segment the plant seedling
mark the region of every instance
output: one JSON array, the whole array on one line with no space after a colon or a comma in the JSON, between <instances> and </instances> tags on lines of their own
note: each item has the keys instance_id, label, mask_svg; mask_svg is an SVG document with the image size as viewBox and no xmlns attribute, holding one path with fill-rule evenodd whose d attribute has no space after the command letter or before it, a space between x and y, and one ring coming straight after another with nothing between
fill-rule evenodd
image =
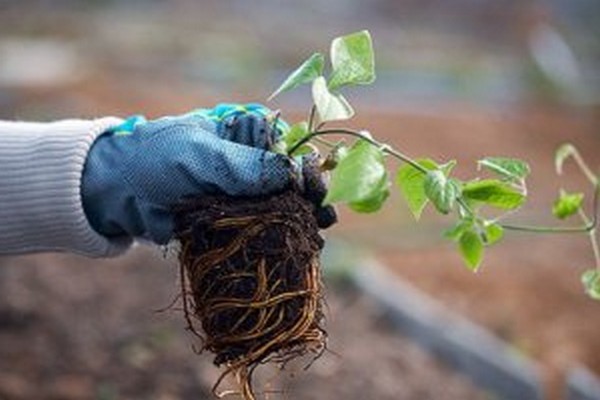
<instances>
[{"instance_id":1,"label":"plant seedling","mask_svg":"<svg viewBox=\"0 0 600 400\"><path fill-rule=\"evenodd\" d=\"M531 172L528 164L522 160L504 157L486 157L478 161L478 171L487 175L462 181L451 174L457 161L437 162L429 158L414 159L388 144L379 142L367 132L343 128L326 128L328 122L349 120L355 111L340 91L346 87L370 84L375 80L375 66L372 40L368 31L361 31L333 39L330 51L330 69L326 71L325 55L315 52L293 72L269 98L270 99L304 84L312 84L312 104L307 119L293 125L275 146L274 150L294 157L312 150L307 144L316 145L325 155L325 161L322 168L331 170L331 182L324 204L343 203L356 212L369 213L378 211L386 201L393 186L398 189L416 220L420 218L424 209L430 204L440 213L455 218L452 227L444 232L445 237L455 242L467 268L475 272L480 268L486 248L500 241L507 230L513 230L540 233L583 233L589 235L596 264L594 268L583 273L582 280L590 297L600 300L600 255L597 242L596 227L599 190L598 177L586 164L575 147L567 144L558 149L556 156L556 171L561 174L564 161L572 157L591 184L594 194L592 218L588 217L583 208L583 194L562 191L553 208L554 215L561 220L578 214L584 225L575 227L520 226L503 223L505 218L523 206L527 199L526 179ZM399 165L395 171L389 171L385 161L388 156L398 161ZM354 143L348 144L344 141L330 141L331 137L353 139Z\"/></svg>"},{"instance_id":2,"label":"plant seedling","mask_svg":"<svg viewBox=\"0 0 600 400\"><path fill-rule=\"evenodd\" d=\"M300 355L309 354L319 357L326 348L326 332L323 328L323 296L319 255L323 245L312 202L297 193L297 187L269 197L235 198L227 196L203 196L185 199L175 207L175 235L181 246L179 257L183 309L189 329L201 339L202 348L215 354L214 364L226 367L213 389L215 394L226 375L237 378L239 390L218 393L219 399L228 394L239 394L246 400L256 400L252 385L252 375L256 367L270 361L285 366L286 362ZM478 162L478 170L486 176L463 181L452 175L456 161L437 162L429 158L414 159L389 145L378 141L367 132L344 128L327 128L328 122L349 120L355 112L341 92L345 87L370 84L375 80L374 55L371 37L366 30L334 39L331 46L330 69L326 74L325 55L314 53L282 83L271 98L304 84L311 84L313 103L306 119L287 129L272 150L295 158L319 148L325 156L320 169L331 171L331 181L323 205L342 203L360 213L374 213L382 207L394 186L400 192L417 221L426 207L431 204L439 213L454 217L453 226L444 232L445 237L456 242L466 266L473 271L479 270L486 248L502 240L506 229L543 233L584 233L589 234L597 267L584 272L582 281L591 297L600 301L600 258L596 236L596 225L599 190L598 180L572 145L560 147L556 157L557 172L561 174L564 161L572 157L594 187L594 210L591 219L582 209L584 195L562 191L554 206L553 212L560 220L578 214L585 225L577 227L552 227L518 226L502 223L506 216L523 206L527 198L526 179L531 169L524 161L502 157L486 157ZM389 170L385 160L390 157L400 162L395 172ZM352 143L330 140L341 137L352 139Z\"/></svg>"}]
</instances>

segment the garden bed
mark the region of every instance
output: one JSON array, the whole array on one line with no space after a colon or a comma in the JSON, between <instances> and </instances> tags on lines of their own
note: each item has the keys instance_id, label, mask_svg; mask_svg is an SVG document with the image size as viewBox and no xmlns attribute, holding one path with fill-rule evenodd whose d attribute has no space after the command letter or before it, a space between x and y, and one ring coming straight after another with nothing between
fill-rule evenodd
<instances>
[{"instance_id":1,"label":"garden bed","mask_svg":"<svg viewBox=\"0 0 600 400\"><path fill-rule=\"evenodd\" d=\"M53 255L0 259L0 400L47 399L75 400L152 399L206 399L219 372L212 364L210 355L196 356L190 347L194 337L184 331L185 323L181 311L153 312L169 304L177 292L177 273L174 261L164 260L159 253L139 248L122 258L94 262L78 257ZM270 398L311 399L407 399L483 400L488 398L466 378L452 371L407 339L397 335L382 316L381 311L371 300L353 290L330 287L328 292L327 329L330 335L329 350L307 371L303 371L304 363L294 364L280 374L266 366L262 371L256 384L257 390L284 390L285 394L272 394Z\"/></svg>"},{"instance_id":2,"label":"garden bed","mask_svg":"<svg viewBox=\"0 0 600 400\"><path fill-rule=\"evenodd\" d=\"M579 277L582 270L591 267L593 260L586 237L544 236L513 233L488 253L482 269L474 274L465 269L455 249L441 239L441 231L447 226L443 218L427 214L417 226L411 220L398 198L380 214L374 217L356 216L344 213L336 234L354 243L361 241L374 247L378 256L390 269L457 312L492 330L495 334L513 345L516 350L539 361L549 398L560 399L568 369L579 363L600 374L600 343L597 338L600 327L599 305L584 295ZM533 111L528 114L468 114L459 112L451 115L429 117L415 115L398 117L395 124L384 118L371 119L372 130L386 134L393 144L402 144L414 155L428 154L442 159L457 158L462 166L487 154L514 155L530 161L533 171L529 185L531 201L520 216L528 222L553 223L549 210L560 183L553 173L553 151L561 142L570 141L580 146L592 166L599 166L600 159L594 151L600 144L600 138L593 129L594 117L572 114ZM574 181L567 185L572 188L582 187L580 178L573 174Z\"/></svg>"}]
</instances>

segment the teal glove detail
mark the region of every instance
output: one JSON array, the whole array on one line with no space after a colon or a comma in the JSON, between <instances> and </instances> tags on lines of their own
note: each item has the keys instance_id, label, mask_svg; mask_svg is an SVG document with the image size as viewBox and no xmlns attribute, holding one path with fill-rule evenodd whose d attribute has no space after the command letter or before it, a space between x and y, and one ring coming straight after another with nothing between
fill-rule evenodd
<instances>
[{"instance_id":1,"label":"teal glove detail","mask_svg":"<svg viewBox=\"0 0 600 400\"><path fill-rule=\"evenodd\" d=\"M222 103L211 109L196 109L187 115L201 115L218 123L224 121L247 114L251 114L256 116L265 118L268 121L273 123L274 128L282 133L287 132L290 128L288 124L281 119L279 119L277 114L269 109L258 103L238 104L226 103Z\"/></svg>"},{"instance_id":2,"label":"teal glove detail","mask_svg":"<svg viewBox=\"0 0 600 400\"><path fill-rule=\"evenodd\" d=\"M180 116L148 121L139 116L133 117L98 138L88 154L82 180L82 195L85 212L92 226L100 233L110 237L124 235L147 238L159 244L167 243L172 236L173 224L171 214L172 206L183 197L222 193L234 196L255 196L281 191L290 185L294 175L294 167L286 156L267 151L281 133L263 116L268 115L263 106L253 105L237 108L230 105L221 105L211 110L199 110Z\"/></svg>"},{"instance_id":3,"label":"teal glove detail","mask_svg":"<svg viewBox=\"0 0 600 400\"><path fill-rule=\"evenodd\" d=\"M283 120L279 118L277 114L259 103L238 104L232 103L222 103L212 108L200 108L183 115L174 117L163 117L166 119L181 118L191 116L198 116L204 118L217 124L217 129L220 133L220 136L226 138L227 134L227 125L237 118L249 114L257 117L261 117L272 123L272 127L281 134L286 133L290 128L288 124ZM132 133L134 129L138 124L147 122L144 116L140 115L134 115L125 120L121 125L114 127L111 131L121 135Z\"/></svg>"}]
</instances>

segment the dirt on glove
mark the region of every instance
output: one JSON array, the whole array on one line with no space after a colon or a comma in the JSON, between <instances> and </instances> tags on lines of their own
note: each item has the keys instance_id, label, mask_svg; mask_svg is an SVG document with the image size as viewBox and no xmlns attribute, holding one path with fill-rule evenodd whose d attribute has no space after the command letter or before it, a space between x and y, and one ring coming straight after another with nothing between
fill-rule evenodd
<instances>
[{"instance_id":1,"label":"dirt on glove","mask_svg":"<svg viewBox=\"0 0 600 400\"><path fill-rule=\"evenodd\" d=\"M283 367L287 361L298 356L313 353L317 358L326 348L326 333L322 326L323 318L322 304L323 298L319 256L323 243L313 212L313 205L292 189L276 196L252 198L234 198L226 196L205 196L183 202L176 208L176 237L181 246L179 257L180 264L183 306L189 329L200 338L202 346L200 351L207 350L215 354L214 364L226 367L213 389L216 395L225 376L234 376L239 384L238 394L248 400L255 399L252 383L252 374L257 366L269 362L279 363Z\"/></svg>"}]
</instances>

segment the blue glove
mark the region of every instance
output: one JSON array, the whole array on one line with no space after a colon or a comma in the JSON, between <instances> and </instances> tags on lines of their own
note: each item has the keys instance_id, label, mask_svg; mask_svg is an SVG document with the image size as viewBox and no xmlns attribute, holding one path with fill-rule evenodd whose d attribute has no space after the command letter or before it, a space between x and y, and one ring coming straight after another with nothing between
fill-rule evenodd
<instances>
[{"instance_id":1,"label":"blue glove","mask_svg":"<svg viewBox=\"0 0 600 400\"><path fill-rule=\"evenodd\" d=\"M172 206L183 197L221 193L233 196L255 196L280 191L289 186L294 178L294 167L286 156L267 151L286 125L282 122L274 129L265 117L270 111L260 105L251 104L246 106L221 105L209 110L205 109L197 110L182 116L166 117L148 122L142 117L133 117L98 138L88 154L82 180L82 194L84 210L92 226L100 233L109 237L125 235L149 239L158 244L165 244L171 239L173 228L171 212Z\"/></svg>"}]
</instances>

